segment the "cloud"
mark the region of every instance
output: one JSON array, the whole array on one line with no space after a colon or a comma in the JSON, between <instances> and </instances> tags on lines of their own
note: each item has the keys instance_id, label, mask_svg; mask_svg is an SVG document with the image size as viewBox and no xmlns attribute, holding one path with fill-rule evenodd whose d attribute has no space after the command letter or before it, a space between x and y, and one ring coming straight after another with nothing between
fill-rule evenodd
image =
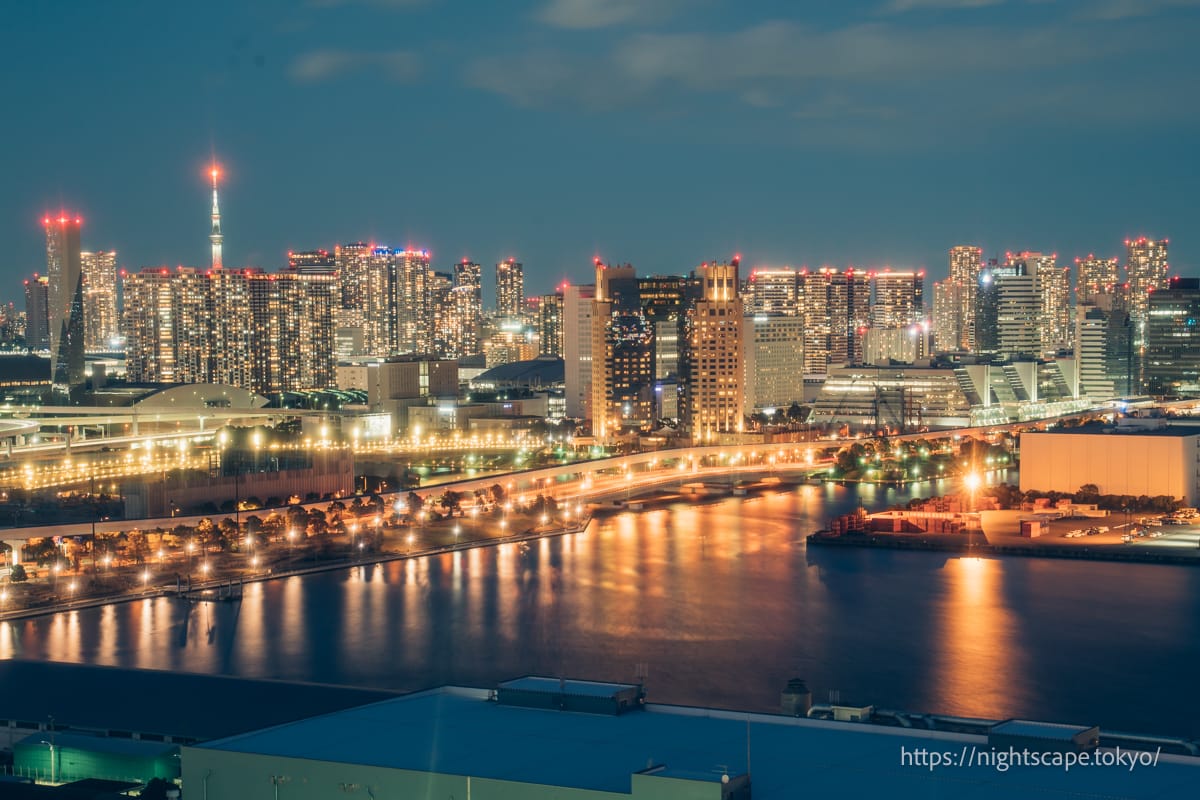
<instances>
[{"instance_id":1,"label":"cloud","mask_svg":"<svg viewBox=\"0 0 1200 800\"><path fill-rule=\"evenodd\" d=\"M1097 0L1088 3L1079 12L1080 17L1087 19L1112 21L1151 16L1175 9L1200 8L1200 0Z\"/></svg>"},{"instance_id":2,"label":"cloud","mask_svg":"<svg viewBox=\"0 0 1200 800\"><path fill-rule=\"evenodd\" d=\"M570 29L594 29L627 24L653 22L668 18L688 4L688 0L549 0L536 15L541 22L554 27Z\"/></svg>"},{"instance_id":3,"label":"cloud","mask_svg":"<svg viewBox=\"0 0 1200 800\"><path fill-rule=\"evenodd\" d=\"M326 49L313 51L301 55L292 62L289 71L291 77L298 82L307 83L326 81L357 72L375 72L387 79L399 83L409 83L417 79L421 71L421 61L416 54L402 50L372 53L355 51Z\"/></svg>"},{"instance_id":4,"label":"cloud","mask_svg":"<svg viewBox=\"0 0 1200 800\"><path fill-rule=\"evenodd\" d=\"M335 8L353 5L360 5L389 10L403 10L427 4L428 0L308 0L307 5L314 8Z\"/></svg>"},{"instance_id":5,"label":"cloud","mask_svg":"<svg viewBox=\"0 0 1200 800\"><path fill-rule=\"evenodd\" d=\"M951 10L979 8L1001 4L1006 0L889 0L885 6L885 10L895 13L900 13L917 10Z\"/></svg>"},{"instance_id":6,"label":"cloud","mask_svg":"<svg viewBox=\"0 0 1200 800\"><path fill-rule=\"evenodd\" d=\"M826 31L778 19L730 33L636 33L620 39L606 52L584 54L556 51L491 56L469 66L466 79L473 85L493 91L526 106L566 102L597 110L635 106L690 94L731 93L757 106L776 105L789 96L805 95L831 81L894 86L900 81L938 81L973 74L1028 71L1086 60L1120 51L1121 38L1114 36L1106 46L1097 47L1096 36L1085 42L1056 28L1017 30L1002 36L1003 48L985 46L999 35L993 30L974 28L911 29L872 22Z\"/></svg>"}]
</instances>

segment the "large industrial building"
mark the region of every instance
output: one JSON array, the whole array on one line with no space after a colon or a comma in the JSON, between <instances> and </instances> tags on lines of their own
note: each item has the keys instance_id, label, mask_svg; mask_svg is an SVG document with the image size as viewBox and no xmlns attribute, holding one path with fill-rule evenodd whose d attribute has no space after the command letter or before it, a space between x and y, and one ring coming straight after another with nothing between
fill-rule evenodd
<instances>
[{"instance_id":1,"label":"large industrial building","mask_svg":"<svg viewBox=\"0 0 1200 800\"><path fill-rule=\"evenodd\" d=\"M1076 492L1085 484L1095 485L1100 494L1108 494L1152 497L1166 495L1183 500L1188 507L1200 504L1200 425L1170 425L1164 420L1130 420L1128 424L1115 426L1091 426L1022 433L1020 443L1021 457L1020 490Z\"/></svg>"},{"instance_id":2,"label":"large industrial building","mask_svg":"<svg viewBox=\"0 0 1200 800\"><path fill-rule=\"evenodd\" d=\"M1050 751L1094 748L1097 728L1012 721L992 726L983 736L791 716L644 704L639 686L529 677L503 683L495 690L445 687L182 748L183 785L188 797L229 800L258 796L306 800L335 797L390 798L470 798L482 800L765 800L802 797L945 797L968 798L1097 796L1131 798L1183 796L1193 793L1198 770L1195 759L1161 754L1154 769L1081 769L968 767L936 769L904 759L904 753L1002 749L1033 745ZM850 721L872 709L846 707ZM1066 733L1090 738L1081 746Z\"/></svg>"}]
</instances>

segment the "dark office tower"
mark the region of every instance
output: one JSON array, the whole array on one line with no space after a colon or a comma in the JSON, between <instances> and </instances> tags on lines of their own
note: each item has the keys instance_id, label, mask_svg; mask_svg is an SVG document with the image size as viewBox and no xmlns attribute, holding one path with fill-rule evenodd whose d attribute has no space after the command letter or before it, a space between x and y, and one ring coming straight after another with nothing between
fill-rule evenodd
<instances>
[{"instance_id":1,"label":"dark office tower","mask_svg":"<svg viewBox=\"0 0 1200 800\"><path fill-rule=\"evenodd\" d=\"M539 299L537 316L538 320L538 331L542 354L557 356L561 358L563 354L563 313L564 305L563 294L561 290L553 294L543 295Z\"/></svg>"},{"instance_id":2,"label":"dark office tower","mask_svg":"<svg viewBox=\"0 0 1200 800\"><path fill-rule=\"evenodd\" d=\"M31 350L49 350L50 343L48 278L34 274L33 278L24 281L26 309L26 326L25 335L26 347Z\"/></svg>"},{"instance_id":3,"label":"dark office tower","mask_svg":"<svg viewBox=\"0 0 1200 800\"><path fill-rule=\"evenodd\" d=\"M679 381L684 370L681 360L681 347L686 309L696 298L696 292L689 288L694 279L677 275L661 276L645 276L638 279L640 297L647 319L653 327L655 339L655 378L659 381ZM669 382L662 392L676 392ZM678 405L672 400L668 405Z\"/></svg>"},{"instance_id":4,"label":"dark office tower","mask_svg":"<svg viewBox=\"0 0 1200 800\"><path fill-rule=\"evenodd\" d=\"M342 309L350 309L366 313L366 305L368 277L371 255L375 247L362 242L337 245L334 256L335 266L338 272L340 285L341 305Z\"/></svg>"},{"instance_id":5,"label":"dark office tower","mask_svg":"<svg viewBox=\"0 0 1200 800\"><path fill-rule=\"evenodd\" d=\"M1134 365L1132 342L1132 327L1124 292L1097 292L1080 301L1076 308L1075 356L1079 376L1080 392L1097 403L1118 397L1127 397L1134 393Z\"/></svg>"},{"instance_id":6,"label":"dark office tower","mask_svg":"<svg viewBox=\"0 0 1200 800\"><path fill-rule=\"evenodd\" d=\"M685 429L696 443L711 442L723 435L744 431L745 379L743 329L743 304L739 295L738 258L728 263L704 263L694 272L700 296L687 308L681 358L685 362L681 401L681 418Z\"/></svg>"},{"instance_id":7,"label":"dark office tower","mask_svg":"<svg viewBox=\"0 0 1200 800\"><path fill-rule=\"evenodd\" d=\"M496 263L496 304L497 314L502 317L517 319L521 316L524 303L524 292L523 265L512 258Z\"/></svg>"},{"instance_id":8,"label":"dark office tower","mask_svg":"<svg viewBox=\"0 0 1200 800\"><path fill-rule=\"evenodd\" d=\"M1147 389L1151 394L1173 396L1200 396L1200 279L1172 278L1166 288L1155 290L1149 295L1144 374Z\"/></svg>"},{"instance_id":9,"label":"dark office tower","mask_svg":"<svg viewBox=\"0 0 1200 800\"><path fill-rule=\"evenodd\" d=\"M84 349L83 282L80 241L81 218L61 214L57 217L44 218L47 242L48 313L50 333L51 369L52 388L57 402L68 402L73 390L79 389L84 384Z\"/></svg>"},{"instance_id":10,"label":"dark office tower","mask_svg":"<svg viewBox=\"0 0 1200 800\"><path fill-rule=\"evenodd\" d=\"M651 429L654 419L654 383L653 330L643 311L634 269L631 265L613 266L606 265L596 259L596 288L592 312L592 433L599 441L609 441L624 431Z\"/></svg>"}]
</instances>

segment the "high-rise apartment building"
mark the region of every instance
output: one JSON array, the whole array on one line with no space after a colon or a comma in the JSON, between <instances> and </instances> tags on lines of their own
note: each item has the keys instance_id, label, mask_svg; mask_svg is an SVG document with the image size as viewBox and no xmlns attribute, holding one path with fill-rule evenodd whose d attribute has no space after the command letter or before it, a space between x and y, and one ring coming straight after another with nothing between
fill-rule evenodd
<instances>
[{"instance_id":1,"label":"high-rise apartment building","mask_svg":"<svg viewBox=\"0 0 1200 800\"><path fill-rule=\"evenodd\" d=\"M375 355L424 354L432 350L434 336L434 319L431 295L430 255L427 250L399 249L376 247L370 253L366 279L365 318L367 350Z\"/></svg>"},{"instance_id":2,"label":"high-rise apartment building","mask_svg":"<svg viewBox=\"0 0 1200 800\"><path fill-rule=\"evenodd\" d=\"M82 219L64 214L54 217L47 216L44 221L47 245L48 311L50 334L51 372L52 389L57 402L68 402L72 392L82 387L84 380L84 357L83 280L80 241Z\"/></svg>"},{"instance_id":3,"label":"high-rise apartment building","mask_svg":"<svg viewBox=\"0 0 1200 800\"><path fill-rule=\"evenodd\" d=\"M574 419L591 419L592 388L592 316L595 287L591 285L579 285L567 284L563 291L563 341L565 404L565 415Z\"/></svg>"},{"instance_id":4,"label":"high-rise apartment building","mask_svg":"<svg viewBox=\"0 0 1200 800\"><path fill-rule=\"evenodd\" d=\"M592 374L591 385L592 432L601 441L607 441L622 432L630 430L649 430L654 422L654 342L653 327L644 313L634 268L628 264L617 266L604 264L597 259L595 263L596 281L592 312Z\"/></svg>"},{"instance_id":5,"label":"high-rise apartment building","mask_svg":"<svg viewBox=\"0 0 1200 800\"><path fill-rule=\"evenodd\" d=\"M698 285L698 297L686 312L682 360L686 365L682 381L681 416L683 426L695 442L711 441L722 434L739 432L744 429L745 383L743 328L743 304L739 294L738 259L726 263L704 263L693 273Z\"/></svg>"},{"instance_id":6,"label":"high-rise apartment building","mask_svg":"<svg viewBox=\"0 0 1200 800\"><path fill-rule=\"evenodd\" d=\"M960 294L963 305L958 320L958 343L951 349L972 352L976 350L976 331L975 312L977 307L976 292L979 287L981 274L983 267L982 248L977 246L961 245L950 248L949 254L949 280L960 287Z\"/></svg>"},{"instance_id":7,"label":"high-rise apartment building","mask_svg":"<svg viewBox=\"0 0 1200 800\"><path fill-rule=\"evenodd\" d=\"M925 270L892 272L889 268L879 272L870 273L870 277L874 290L874 297L871 309L871 326L879 328L906 328L925 319L924 299Z\"/></svg>"},{"instance_id":8,"label":"high-rise apartment building","mask_svg":"<svg viewBox=\"0 0 1200 800\"><path fill-rule=\"evenodd\" d=\"M368 281L372 253L377 248L364 242L355 242L336 246L334 256L335 266L340 280L341 308L352 309L365 313L367 301Z\"/></svg>"},{"instance_id":9,"label":"high-rise apartment building","mask_svg":"<svg viewBox=\"0 0 1200 800\"><path fill-rule=\"evenodd\" d=\"M780 314L797 315L799 311L798 286L798 270L788 267L781 268L755 268L748 277L745 297L746 313L751 315L770 314Z\"/></svg>"},{"instance_id":10,"label":"high-rise apartment building","mask_svg":"<svg viewBox=\"0 0 1200 800\"><path fill-rule=\"evenodd\" d=\"M179 383L226 383L266 394L334 386L334 321L340 293L334 272L290 270L271 275L255 269L216 270L148 268L124 277L124 327L127 337L127 370L131 381Z\"/></svg>"},{"instance_id":11,"label":"high-rise apartment building","mask_svg":"<svg viewBox=\"0 0 1200 800\"><path fill-rule=\"evenodd\" d=\"M1119 260L1115 258L1104 258L1089 254L1085 259L1075 258L1077 272L1076 293L1080 300L1085 302L1094 295L1113 292L1120 282L1119 267Z\"/></svg>"},{"instance_id":12,"label":"high-rise apartment building","mask_svg":"<svg viewBox=\"0 0 1200 800\"><path fill-rule=\"evenodd\" d=\"M523 264L511 258L496 263L496 304L497 314L502 317L519 318L522 313L524 302L524 289Z\"/></svg>"},{"instance_id":13,"label":"high-rise apartment building","mask_svg":"<svg viewBox=\"0 0 1200 800\"><path fill-rule=\"evenodd\" d=\"M538 322L538 331L543 354L557 356L561 358L563 354L563 294L561 289L553 294L542 295L539 299L537 316Z\"/></svg>"},{"instance_id":14,"label":"high-rise apartment building","mask_svg":"<svg viewBox=\"0 0 1200 800\"><path fill-rule=\"evenodd\" d=\"M813 272L803 271L799 274L801 313L805 321L805 338L803 344L806 374L816 375L825 374L829 367L862 362L862 334L870 324L871 281L867 272L850 268L843 272L830 267L823 267Z\"/></svg>"},{"instance_id":15,"label":"high-rise apartment building","mask_svg":"<svg viewBox=\"0 0 1200 800\"><path fill-rule=\"evenodd\" d=\"M935 347L938 352L951 352L960 350L963 342L962 330L967 293L962 285L950 279L934 283L933 302L933 324Z\"/></svg>"},{"instance_id":16,"label":"high-rise apartment building","mask_svg":"<svg viewBox=\"0 0 1200 800\"><path fill-rule=\"evenodd\" d=\"M1200 279L1175 277L1169 280L1166 287L1153 291L1148 298L1148 315L1145 332L1144 378L1147 390L1154 395L1200 397Z\"/></svg>"},{"instance_id":17,"label":"high-rise apartment building","mask_svg":"<svg viewBox=\"0 0 1200 800\"><path fill-rule=\"evenodd\" d=\"M31 350L50 350L50 338L48 278L35 273L32 278L24 281L26 315L25 326L25 337L26 347Z\"/></svg>"},{"instance_id":18,"label":"high-rise apartment building","mask_svg":"<svg viewBox=\"0 0 1200 800\"><path fill-rule=\"evenodd\" d=\"M804 363L802 345L805 321L799 316L777 313L746 315L743 320L744 363L745 377L745 402L743 413L748 416L755 411L771 408L785 408L804 399Z\"/></svg>"},{"instance_id":19,"label":"high-rise apartment building","mask_svg":"<svg viewBox=\"0 0 1200 800\"><path fill-rule=\"evenodd\" d=\"M117 278L116 253L112 251L85 252L80 253L83 278L84 306L84 346L86 351L101 351L113 349L119 336L119 324L117 316Z\"/></svg>"},{"instance_id":20,"label":"high-rise apartment building","mask_svg":"<svg viewBox=\"0 0 1200 800\"><path fill-rule=\"evenodd\" d=\"M449 341L453 336L452 326L456 323L451 302L451 293L453 286L452 273L432 270L429 273L429 294L433 328L429 352L442 357L447 357Z\"/></svg>"},{"instance_id":21,"label":"high-rise apartment building","mask_svg":"<svg viewBox=\"0 0 1200 800\"><path fill-rule=\"evenodd\" d=\"M325 273L332 273L337 271L337 256L324 249L316 249L316 250L288 252L288 269L301 272L310 271Z\"/></svg>"},{"instance_id":22,"label":"high-rise apartment building","mask_svg":"<svg viewBox=\"0 0 1200 800\"><path fill-rule=\"evenodd\" d=\"M1130 314L1134 324L1135 336L1135 347L1142 347L1147 341L1147 332L1149 301L1153 292L1167 288L1169 268L1168 257L1168 239L1156 240L1142 237L1125 241L1127 252L1126 268L1129 291Z\"/></svg>"}]
</instances>

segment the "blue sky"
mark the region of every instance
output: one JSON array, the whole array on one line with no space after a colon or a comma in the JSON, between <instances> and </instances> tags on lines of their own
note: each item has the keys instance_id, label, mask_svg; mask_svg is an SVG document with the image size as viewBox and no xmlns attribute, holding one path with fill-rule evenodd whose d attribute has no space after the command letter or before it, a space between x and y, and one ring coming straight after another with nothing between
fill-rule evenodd
<instances>
[{"instance_id":1,"label":"blue sky","mask_svg":"<svg viewBox=\"0 0 1200 800\"><path fill-rule=\"evenodd\" d=\"M483 2L444 0L213 0L191 3L14 0L0 6L0 95L5 113L0 234L10 244L0 262L0 298L18 300L21 276L45 268L41 213L65 207L84 216L84 247L119 250L124 267L207 263L205 163L215 153L228 173L222 196L227 264L279 267L286 251L360 239L429 248L442 269L465 255L487 265L510 255L525 261L530 290L547 290L560 279L587 280L592 256L633 263L642 273L677 272L739 251L747 264L927 266L935 279L946 273L946 250L955 243L980 243L988 254L1014 249L1117 255L1127 235L1170 236L1174 272L1200 274L1196 242L1200 63L1200 3L1195 0L873 0L869 2L736 2L729 0L550 0Z\"/></svg>"}]
</instances>

